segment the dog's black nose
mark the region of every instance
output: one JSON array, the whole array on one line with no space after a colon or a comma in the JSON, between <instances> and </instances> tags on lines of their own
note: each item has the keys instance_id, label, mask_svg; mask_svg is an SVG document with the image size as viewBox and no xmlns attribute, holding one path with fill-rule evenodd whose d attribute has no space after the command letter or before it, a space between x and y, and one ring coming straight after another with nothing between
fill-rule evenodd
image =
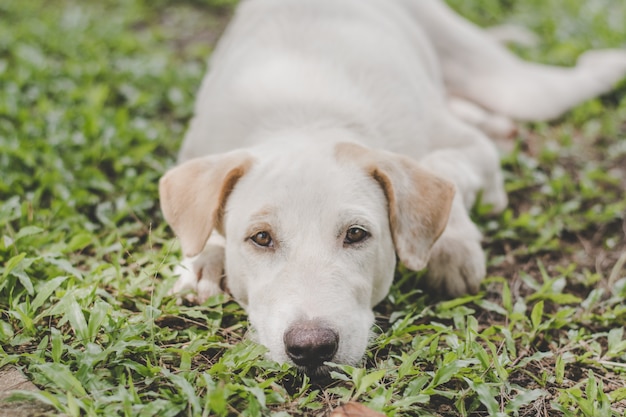
<instances>
[{"instance_id":1,"label":"dog's black nose","mask_svg":"<svg viewBox=\"0 0 626 417\"><path fill-rule=\"evenodd\" d=\"M338 348L339 340L339 336L334 330L323 325L315 321L309 320L294 323L284 334L284 343L286 352L289 357L296 365L311 368L320 366L326 361L330 361L334 356Z\"/></svg>"}]
</instances>

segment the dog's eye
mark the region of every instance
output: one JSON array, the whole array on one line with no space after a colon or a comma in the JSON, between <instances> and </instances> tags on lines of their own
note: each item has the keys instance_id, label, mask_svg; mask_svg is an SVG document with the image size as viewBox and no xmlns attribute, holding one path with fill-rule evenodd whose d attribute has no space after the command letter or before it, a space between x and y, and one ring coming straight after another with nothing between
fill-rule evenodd
<instances>
[{"instance_id":1,"label":"dog's eye","mask_svg":"<svg viewBox=\"0 0 626 417\"><path fill-rule=\"evenodd\" d=\"M273 241L271 236L268 232L262 231L261 231L250 237L251 240L257 245L263 247L272 247L273 245Z\"/></svg>"},{"instance_id":2,"label":"dog's eye","mask_svg":"<svg viewBox=\"0 0 626 417\"><path fill-rule=\"evenodd\" d=\"M347 230L344 240L344 244L354 244L362 241L369 237L369 233L364 229L360 227L352 227Z\"/></svg>"}]
</instances>

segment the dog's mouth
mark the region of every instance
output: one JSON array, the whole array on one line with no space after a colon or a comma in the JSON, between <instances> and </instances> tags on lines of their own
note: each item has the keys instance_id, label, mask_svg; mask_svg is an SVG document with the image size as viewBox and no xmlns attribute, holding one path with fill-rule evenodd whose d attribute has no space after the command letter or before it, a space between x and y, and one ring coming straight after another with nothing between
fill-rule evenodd
<instances>
[{"instance_id":1,"label":"dog's mouth","mask_svg":"<svg viewBox=\"0 0 626 417\"><path fill-rule=\"evenodd\" d=\"M313 384L320 385L328 385L332 380L331 375L332 367L328 365L310 366L303 366L295 365L295 366L299 373L307 375Z\"/></svg>"}]
</instances>

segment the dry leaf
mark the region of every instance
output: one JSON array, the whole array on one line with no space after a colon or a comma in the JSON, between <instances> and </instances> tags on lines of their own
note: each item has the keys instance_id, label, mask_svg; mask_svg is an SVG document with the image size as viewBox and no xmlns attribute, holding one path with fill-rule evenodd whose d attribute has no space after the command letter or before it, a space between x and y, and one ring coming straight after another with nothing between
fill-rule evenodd
<instances>
[{"instance_id":1,"label":"dry leaf","mask_svg":"<svg viewBox=\"0 0 626 417\"><path fill-rule=\"evenodd\" d=\"M349 402L342 405L332 411L329 417L385 417L384 414L373 410L359 403L353 402Z\"/></svg>"}]
</instances>

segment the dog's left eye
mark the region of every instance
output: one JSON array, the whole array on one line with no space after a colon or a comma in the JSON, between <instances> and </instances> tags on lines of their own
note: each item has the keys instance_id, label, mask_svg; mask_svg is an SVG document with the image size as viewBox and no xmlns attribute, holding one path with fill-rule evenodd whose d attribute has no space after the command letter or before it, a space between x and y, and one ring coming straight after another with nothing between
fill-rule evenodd
<instances>
[{"instance_id":1,"label":"dog's left eye","mask_svg":"<svg viewBox=\"0 0 626 417\"><path fill-rule=\"evenodd\" d=\"M364 229L360 227L352 227L347 230L344 240L344 244L349 244L347 245L358 243L364 240L369 237L369 233Z\"/></svg>"},{"instance_id":2,"label":"dog's left eye","mask_svg":"<svg viewBox=\"0 0 626 417\"><path fill-rule=\"evenodd\" d=\"M271 236L268 232L262 231L261 231L250 237L251 240L257 245L263 247L272 247L273 245L273 241Z\"/></svg>"}]
</instances>

